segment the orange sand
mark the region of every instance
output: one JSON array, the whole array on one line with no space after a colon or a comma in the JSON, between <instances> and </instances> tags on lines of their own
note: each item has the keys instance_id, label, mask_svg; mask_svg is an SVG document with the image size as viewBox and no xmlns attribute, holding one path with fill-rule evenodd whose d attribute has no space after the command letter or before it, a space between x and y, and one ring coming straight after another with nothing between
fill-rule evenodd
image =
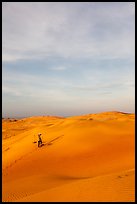
<instances>
[{"instance_id":1,"label":"orange sand","mask_svg":"<svg viewBox=\"0 0 137 204\"><path fill-rule=\"evenodd\" d=\"M106 113L84 115L66 118L46 116L44 117L33 117L22 119L15 121L3 120L2 125L3 138L2 143L2 201L31 201L92 201L135 201L135 131L135 115L116 112L104 112ZM42 133L42 138L44 145L39 149L36 142L38 133Z\"/></svg>"}]
</instances>

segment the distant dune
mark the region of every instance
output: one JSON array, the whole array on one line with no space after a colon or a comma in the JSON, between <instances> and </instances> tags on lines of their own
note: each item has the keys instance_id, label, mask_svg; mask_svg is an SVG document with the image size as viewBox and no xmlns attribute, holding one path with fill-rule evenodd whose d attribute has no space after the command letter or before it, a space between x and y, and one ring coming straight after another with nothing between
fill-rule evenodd
<instances>
[{"instance_id":1,"label":"distant dune","mask_svg":"<svg viewBox=\"0 0 137 204\"><path fill-rule=\"evenodd\" d=\"M3 119L2 122L2 201L12 202L17 201L26 201L30 202L41 201L104 201L135 201L135 118L134 114L112 111L114 112L105 112L97 114L90 114L65 118L55 116L41 116L18 119ZM37 146L38 133L42 133L43 146L39 148Z\"/></svg>"}]
</instances>

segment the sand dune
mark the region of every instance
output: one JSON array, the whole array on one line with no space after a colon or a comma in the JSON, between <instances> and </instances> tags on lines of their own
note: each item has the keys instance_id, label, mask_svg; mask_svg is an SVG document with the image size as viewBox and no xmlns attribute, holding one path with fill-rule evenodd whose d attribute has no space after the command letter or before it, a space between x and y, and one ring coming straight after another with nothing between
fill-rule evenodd
<instances>
[{"instance_id":1,"label":"sand dune","mask_svg":"<svg viewBox=\"0 0 137 204\"><path fill-rule=\"evenodd\" d=\"M2 127L3 136L2 145L2 200L5 201L76 201L134 201L135 197L134 193L135 189L134 185L135 151L134 114L127 114L120 112L106 112L98 114L91 114L66 118L60 117L44 116L26 118L15 121L3 120ZM37 147L37 133L42 133L43 146L40 148Z\"/></svg>"}]
</instances>

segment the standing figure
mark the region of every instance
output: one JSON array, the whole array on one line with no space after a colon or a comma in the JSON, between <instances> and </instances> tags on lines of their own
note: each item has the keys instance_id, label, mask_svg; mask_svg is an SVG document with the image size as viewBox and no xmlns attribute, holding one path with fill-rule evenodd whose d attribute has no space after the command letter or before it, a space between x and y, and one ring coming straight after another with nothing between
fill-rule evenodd
<instances>
[{"instance_id":1,"label":"standing figure","mask_svg":"<svg viewBox=\"0 0 137 204\"><path fill-rule=\"evenodd\" d=\"M38 140L39 138L38 143L38 147L42 146L42 144L41 133L38 134Z\"/></svg>"}]
</instances>

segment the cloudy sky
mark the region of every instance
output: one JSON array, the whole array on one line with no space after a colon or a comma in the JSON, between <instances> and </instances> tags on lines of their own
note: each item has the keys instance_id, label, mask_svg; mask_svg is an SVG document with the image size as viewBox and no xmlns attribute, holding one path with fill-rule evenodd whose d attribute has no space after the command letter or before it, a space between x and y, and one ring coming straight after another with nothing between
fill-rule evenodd
<instances>
[{"instance_id":1,"label":"cloudy sky","mask_svg":"<svg viewBox=\"0 0 137 204\"><path fill-rule=\"evenodd\" d=\"M116 111L135 112L135 4L131 2L114 3L98 2L78 2L74 3L48 2L3 2L2 5L2 111L3 117L22 117L36 115L57 115L66 116L117 110Z\"/></svg>"}]
</instances>

